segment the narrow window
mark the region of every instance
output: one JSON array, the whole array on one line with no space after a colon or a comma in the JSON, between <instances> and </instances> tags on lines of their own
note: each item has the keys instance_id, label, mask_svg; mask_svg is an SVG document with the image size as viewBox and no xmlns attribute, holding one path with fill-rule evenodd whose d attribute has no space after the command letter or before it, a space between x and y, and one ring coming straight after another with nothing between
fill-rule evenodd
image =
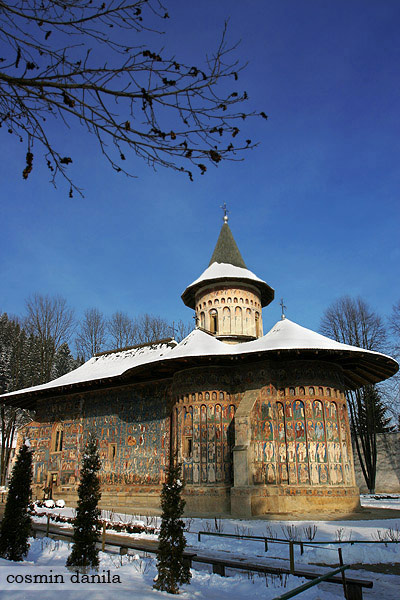
<instances>
[{"instance_id":1,"label":"narrow window","mask_svg":"<svg viewBox=\"0 0 400 600\"><path fill-rule=\"evenodd\" d=\"M114 461L116 456L117 446L115 443L111 443L113 444L109 444L108 449L108 457L110 461Z\"/></svg>"},{"instance_id":2,"label":"narrow window","mask_svg":"<svg viewBox=\"0 0 400 600\"><path fill-rule=\"evenodd\" d=\"M209 314L210 314L210 331L215 334L218 333L218 315L216 310L212 310Z\"/></svg>"},{"instance_id":3,"label":"narrow window","mask_svg":"<svg viewBox=\"0 0 400 600\"><path fill-rule=\"evenodd\" d=\"M259 314L257 311L255 314L255 323L256 333L256 337L260 337L260 329Z\"/></svg>"},{"instance_id":4,"label":"narrow window","mask_svg":"<svg viewBox=\"0 0 400 600\"><path fill-rule=\"evenodd\" d=\"M55 452L61 452L63 448L63 430L62 425L58 425L54 432L53 431L52 444L52 451Z\"/></svg>"},{"instance_id":5,"label":"narrow window","mask_svg":"<svg viewBox=\"0 0 400 600\"><path fill-rule=\"evenodd\" d=\"M184 437L183 444L183 454L185 458L190 458L192 457L193 447L193 441L192 437Z\"/></svg>"}]
</instances>

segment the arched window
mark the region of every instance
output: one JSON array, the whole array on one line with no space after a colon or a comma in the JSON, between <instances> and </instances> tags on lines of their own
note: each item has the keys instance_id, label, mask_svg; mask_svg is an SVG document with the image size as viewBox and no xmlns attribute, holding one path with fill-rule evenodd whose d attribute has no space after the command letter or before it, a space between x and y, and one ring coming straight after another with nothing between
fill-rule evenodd
<instances>
[{"instance_id":1,"label":"arched window","mask_svg":"<svg viewBox=\"0 0 400 600\"><path fill-rule=\"evenodd\" d=\"M209 314L210 316L210 331L215 334L218 333L218 314L216 310L214 309L212 309Z\"/></svg>"},{"instance_id":2,"label":"arched window","mask_svg":"<svg viewBox=\"0 0 400 600\"><path fill-rule=\"evenodd\" d=\"M205 314L206 313L202 312L200 314L200 324L201 328L205 329Z\"/></svg>"},{"instance_id":3,"label":"arched window","mask_svg":"<svg viewBox=\"0 0 400 600\"><path fill-rule=\"evenodd\" d=\"M259 316L260 316L258 312L256 312L255 315L255 321L256 337L260 337L260 325Z\"/></svg>"}]
</instances>

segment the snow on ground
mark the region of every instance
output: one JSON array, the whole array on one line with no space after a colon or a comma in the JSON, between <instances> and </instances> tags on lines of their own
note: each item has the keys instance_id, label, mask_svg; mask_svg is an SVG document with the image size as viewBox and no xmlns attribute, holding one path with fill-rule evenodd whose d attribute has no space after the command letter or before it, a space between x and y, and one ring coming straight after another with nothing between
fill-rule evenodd
<instances>
[{"instance_id":1,"label":"snow on ground","mask_svg":"<svg viewBox=\"0 0 400 600\"><path fill-rule=\"evenodd\" d=\"M64 567L70 548L69 543L45 539L32 539L29 553L24 563L12 563L0 558L0 600L29 600L40 596L40 600L54 599L69 600L83 594L89 600L154 600L171 596L151 589L157 568L155 558L137 553L122 557L116 554L100 553L100 583L74 582L73 574ZM316 528L313 547L305 547L303 556L299 547L295 549L295 563L297 567L321 570L315 563L333 565L338 563L337 543L315 547L315 541L354 540L375 540L391 531L395 537L400 529L400 519L391 519L346 521L282 521L223 519L187 519L187 543L199 554L209 554L243 558L253 558L260 562L288 566L288 545L271 543L266 554L263 542L205 536L198 542L197 531L215 531L216 526L224 533L237 533L282 538L294 535L306 542L307 531ZM302 584L305 580L290 576L270 576L264 577L232 572L225 578L212 574L210 566L197 564L192 571L192 583L182 588L181 598L200 600L247 600L250 596L255 599L272 600L281 594ZM344 562L350 564L366 564L366 570L354 569L347 572L348 576L374 581L374 588L363 591L364 600L399 600L400 577L391 573L400 571L400 544L342 544ZM344 597L342 586L333 584L322 584L299 595L300 600L337 600ZM138 522L154 526L160 523L159 518L136 515L124 515L103 511L103 518L116 522ZM390 495L391 498L362 496L362 504L367 507L400 508L400 496ZM46 512L74 517L74 509L66 507L50 509ZM24 576L47 575L48 583L29 583ZM156 535L132 534L136 538L156 539ZM374 565L383 572L368 571L368 564ZM34 519L45 523L46 516ZM108 573L111 583L107 583Z\"/></svg>"}]
</instances>

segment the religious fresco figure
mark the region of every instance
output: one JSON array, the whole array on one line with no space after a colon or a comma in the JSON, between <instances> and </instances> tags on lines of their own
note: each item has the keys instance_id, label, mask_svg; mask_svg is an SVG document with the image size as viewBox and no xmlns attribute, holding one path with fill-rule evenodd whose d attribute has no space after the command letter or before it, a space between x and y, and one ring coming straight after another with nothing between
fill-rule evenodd
<instances>
[{"instance_id":1,"label":"religious fresco figure","mask_svg":"<svg viewBox=\"0 0 400 600\"><path fill-rule=\"evenodd\" d=\"M272 440L273 438L273 426L271 421L267 421L264 423L263 432L263 436L265 440Z\"/></svg>"},{"instance_id":2,"label":"religious fresco figure","mask_svg":"<svg viewBox=\"0 0 400 600\"><path fill-rule=\"evenodd\" d=\"M280 443L279 446L279 458L280 462L285 462L286 460L287 455L286 444L284 443Z\"/></svg>"},{"instance_id":3,"label":"religious fresco figure","mask_svg":"<svg viewBox=\"0 0 400 600\"><path fill-rule=\"evenodd\" d=\"M315 436L317 440L321 440L324 439L324 427L322 421L317 421L315 425Z\"/></svg>"},{"instance_id":4,"label":"religious fresco figure","mask_svg":"<svg viewBox=\"0 0 400 600\"><path fill-rule=\"evenodd\" d=\"M286 431L287 439L290 440L294 439L293 423L290 421L286 423Z\"/></svg>"},{"instance_id":5,"label":"religious fresco figure","mask_svg":"<svg viewBox=\"0 0 400 600\"><path fill-rule=\"evenodd\" d=\"M266 462L270 462L274 460L274 450L275 452L274 443L272 442L265 442L264 445L263 449Z\"/></svg>"},{"instance_id":6,"label":"religious fresco figure","mask_svg":"<svg viewBox=\"0 0 400 600\"><path fill-rule=\"evenodd\" d=\"M323 415L322 403L318 400L315 400L313 403L313 410L314 418L319 419L321 419Z\"/></svg>"},{"instance_id":7,"label":"religious fresco figure","mask_svg":"<svg viewBox=\"0 0 400 600\"><path fill-rule=\"evenodd\" d=\"M308 483L309 481L308 467L304 464L300 464L298 468L298 470L299 476L298 474L299 483Z\"/></svg>"},{"instance_id":8,"label":"religious fresco figure","mask_svg":"<svg viewBox=\"0 0 400 600\"><path fill-rule=\"evenodd\" d=\"M314 440L315 438L315 427L313 422L311 421L307 421L307 429L308 439L310 440Z\"/></svg>"},{"instance_id":9,"label":"religious fresco figure","mask_svg":"<svg viewBox=\"0 0 400 600\"><path fill-rule=\"evenodd\" d=\"M193 483L199 483L199 470L200 468L198 463L194 463L193 466Z\"/></svg>"},{"instance_id":10,"label":"religious fresco figure","mask_svg":"<svg viewBox=\"0 0 400 600\"><path fill-rule=\"evenodd\" d=\"M312 419L313 417L312 403L310 400L306 400L305 403L305 415L307 419Z\"/></svg>"},{"instance_id":11,"label":"religious fresco figure","mask_svg":"<svg viewBox=\"0 0 400 600\"><path fill-rule=\"evenodd\" d=\"M275 474L275 470L273 465L269 463L267 467L267 478L266 483L273 484L271 483L275 483L276 479Z\"/></svg>"},{"instance_id":12,"label":"religious fresco figure","mask_svg":"<svg viewBox=\"0 0 400 600\"><path fill-rule=\"evenodd\" d=\"M326 462L326 446L324 442L320 442L318 443L317 444L317 451L316 449L317 458L318 462L323 463L321 462Z\"/></svg>"},{"instance_id":13,"label":"religious fresco figure","mask_svg":"<svg viewBox=\"0 0 400 600\"><path fill-rule=\"evenodd\" d=\"M326 424L326 428L327 440L332 440L333 438L333 425L329 420Z\"/></svg>"},{"instance_id":14,"label":"religious fresco figure","mask_svg":"<svg viewBox=\"0 0 400 600\"><path fill-rule=\"evenodd\" d=\"M289 466L289 484L297 484L298 480L297 475L296 466L294 463L290 463Z\"/></svg>"},{"instance_id":15,"label":"religious fresco figure","mask_svg":"<svg viewBox=\"0 0 400 600\"><path fill-rule=\"evenodd\" d=\"M285 406L285 411L286 417L291 419L293 416L292 405L291 401L286 401Z\"/></svg>"},{"instance_id":16,"label":"religious fresco figure","mask_svg":"<svg viewBox=\"0 0 400 600\"><path fill-rule=\"evenodd\" d=\"M272 419L273 417L271 402L266 402L268 403L262 403L261 406L261 416L263 421L267 419Z\"/></svg>"},{"instance_id":17,"label":"religious fresco figure","mask_svg":"<svg viewBox=\"0 0 400 600\"><path fill-rule=\"evenodd\" d=\"M294 403L294 418L297 419L303 419L304 417L304 405L302 401L298 400L297 399Z\"/></svg>"},{"instance_id":18,"label":"religious fresco figure","mask_svg":"<svg viewBox=\"0 0 400 600\"><path fill-rule=\"evenodd\" d=\"M318 465L314 463L313 462L310 466L310 474L311 484L316 485L320 484L319 483L319 474Z\"/></svg>"},{"instance_id":19,"label":"religious fresco figure","mask_svg":"<svg viewBox=\"0 0 400 600\"><path fill-rule=\"evenodd\" d=\"M327 466L323 464L322 464L320 465L319 466L319 479L321 484L327 484L328 482L328 475Z\"/></svg>"},{"instance_id":20,"label":"religious fresco figure","mask_svg":"<svg viewBox=\"0 0 400 600\"><path fill-rule=\"evenodd\" d=\"M296 451L297 453L297 457L299 462L305 462L307 457L306 446L305 442L298 442L297 445Z\"/></svg>"},{"instance_id":21,"label":"religious fresco figure","mask_svg":"<svg viewBox=\"0 0 400 600\"><path fill-rule=\"evenodd\" d=\"M278 402L277 401L276 407L277 405L278 419L281 421L285 420L284 419L284 409L282 403Z\"/></svg>"},{"instance_id":22,"label":"religious fresco figure","mask_svg":"<svg viewBox=\"0 0 400 600\"><path fill-rule=\"evenodd\" d=\"M305 433L304 422L302 421L297 421L295 425L295 434L296 440L300 440L305 438Z\"/></svg>"},{"instance_id":23,"label":"religious fresco figure","mask_svg":"<svg viewBox=\"0 0 400 600\"><path fill-rule=\"evenodd\" d=\"M308 443L308 449L309 457L311 462L316 462L316 445L317 445L315 441L311 441L309 442Z\"/></svg>"},{"instance_id":24,"label":"religious fresco figure","mask_svg":"<svg viewBox=\"0 0 400 600\"><path fill-rule=\"evenodd\" d=\"M284 441L285 439L285 430L284 423L279 423L278 428L278 437L280 441Z\"/></svg>"},{"instance_id":25,"label":"religious fresco figure","mask_svg":"<svg viewBox=\"0 0 400 600\"><path fill-rule=\"evenodd\" d=\"M347 446L346 442L342 442L342 447L341 445L342 450L343 462L346 463L347 463L349 459L348 456Z\"/></svg>"},{"instance_id":26,"label":"religious fresco figure","mask_svg":"<svg viewBox=\"0 0 400 600\"><path fill-rule=\"evenodd\" d=\"M280 465L280 481L286 483L288 480L288 472L286 463L284 463Z\"/></svg>"},{"instance_id":27,"label":"religious fresco figure","mask_svg":"<svg viewBox=\"0 0 400 600\"><path fill-rule=\"evenodd\" d=\"M291 442L293 441L289 442L288 441L287 448L288 461L291 463L295 461L295 442Z\"/></svg>"}]
</instances>

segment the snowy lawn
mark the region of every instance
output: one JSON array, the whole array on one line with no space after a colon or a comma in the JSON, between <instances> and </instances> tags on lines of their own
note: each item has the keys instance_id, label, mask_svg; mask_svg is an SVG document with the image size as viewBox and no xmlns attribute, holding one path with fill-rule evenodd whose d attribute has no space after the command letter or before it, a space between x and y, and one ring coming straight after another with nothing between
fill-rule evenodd
<instances>
[{"instance_id":1,"label":"snowy lawn","mask_svg":"<svg viewBox=\"0 0 400 600\"><path fill-rule=\"evenodd\" d=\"M156 562L154 557L135 554L122 557L116 554L100 553L99 583L85 583L64 567L69 551L69 543L45 539L32 540L26 562L14 563L0 559L0 598L9 600L61 598L69 600L85 594L86 600L126 600L142 600L172 597L152 589L153 580L156 574ZM341 540L376 540L388 535L400 536L400 519L346 521L282 521L223 519L187 519L188 531L186 535L188 544L196 553L237 558L252 558L259 562L288 565L288 545L271 543L266 554L263 542L206 536L198 542L197 531L215 531L216 526L221 532L284 538L293 537L306 541L309 535L315 534L313 542ZM227 578L212 574L210 566L198 564L192 571L192 584L183 587L180 597L199 600L246 600L250 597L270 600L306 581L290 576L262 576L231 572ZM400 600L400 577L390 572L400 568L400 544L341 544L345 564L365 564L366 570L347 570L348 576L374 581L373 590L363 590L364 600ZM322 571L314 563L333 565L338 563L337 545L332 543L321 547L305 547L303 556L297 546L295 550L295 566ZM336 600L343 597L342 586L333 584L322 584L298 596L305 600ZM130 523L137 522L152 526L159 525L159 518L136 515L121 515L104 511L102 517L112 522ZM362 506L400 509L400 497L379 499L362 496ZM45 509L53 515L74 516L73 508ZM157 535L136 534L123 534L135 538L157 539ZM29 582L36 575L47 575L47 583ZM382 573L368 571L368 564L381 566ZM46 515L34 520L46 523Z\"/></svg>"}]
</instances>

